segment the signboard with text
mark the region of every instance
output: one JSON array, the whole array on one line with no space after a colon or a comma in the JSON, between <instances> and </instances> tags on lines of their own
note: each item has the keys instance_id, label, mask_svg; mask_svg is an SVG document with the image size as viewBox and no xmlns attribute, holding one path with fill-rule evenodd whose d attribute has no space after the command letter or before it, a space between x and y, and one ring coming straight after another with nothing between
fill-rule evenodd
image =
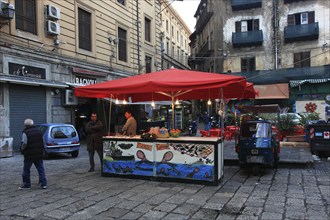
<instances>
[{"instance_id":1,"label":"signboard with text","mask_svg":"<svg viewBox=\"0 0 330 220\"><path fill-rule=\"evenodd\" d=\"M46 79L46 69L44 68L35 67L31 66L14 63L10 63L10 62L8 63L9 67L9 74L11 75L27 77L39 79Z\"/></svg>"}]
</instances>

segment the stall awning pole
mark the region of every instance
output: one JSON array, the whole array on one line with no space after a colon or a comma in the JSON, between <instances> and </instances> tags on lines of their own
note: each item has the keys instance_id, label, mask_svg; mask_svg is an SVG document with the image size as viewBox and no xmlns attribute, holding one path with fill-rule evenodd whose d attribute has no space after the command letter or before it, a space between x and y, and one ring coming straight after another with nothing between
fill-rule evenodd
<instances>
[{"instance_id":1,"label":"stall awning pole","mask_svg":"<svg viewBox=\"0 0 330 220\"><path fill-rule=\"evenodd\" d=\"M112 102L112 95L110 95L110 102L109 115L109 119L108 134L106 135L110 135L110 132L111 128L110 130L111 124L111 116Z\"/></svg>"},{"instance_id":2,"label":"stall awning pole","mask_svg":"<svg viewBox=\"0 0 330 220\"><path fill-rule=\"evenodd\" d=\"M174 116L175 116L174 109L174 101L175 97L173 95L172 97L172 128L170 129L174 129L174 121L175 123Z\"/></svg>"}]
</instances>

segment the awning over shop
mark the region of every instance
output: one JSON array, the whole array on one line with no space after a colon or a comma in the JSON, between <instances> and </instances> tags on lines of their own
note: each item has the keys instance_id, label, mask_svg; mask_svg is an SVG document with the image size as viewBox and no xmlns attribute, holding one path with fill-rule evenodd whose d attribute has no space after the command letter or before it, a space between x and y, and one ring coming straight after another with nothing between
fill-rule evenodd
<instances>
[{"instance_id":1,"label":"awning over shop","mask_svg":"<svg viewBox=\"0 0 330 220\"><path fill-rule=\"evenodd\" d=\"M259 93L259 96L256 96L256 99L288 99L289 97L289 90L288 83L284 83L280 84L276 84L260 85L254 85L255 91L256 89Z\"/></svg>"},{"instance_id":2,"label":"awning over shop","mask_svg":"<svg viewBox=\"0 0 330 220\"><path fill-rule=\"evenodd\" d=\"M316 84L320 83L324 83L330 81L330 78L325 78L327 79L313 79L297 80L291 80L290 83L290 87L296 87L302 85L306 83Z\"/></svg>"},{"instance_id":3,"label":"awning over shop","mask_svg":"<svg viewBox=\"0 0 330 220\"><path fill-rule=\"evenodd\" d=\"M52 81L42 80L44 79L39 79L28 77L11 76L7 75L3 75L1 76L0 77L0 82L7 82L17 84L29 85L34 86L43 86L57 88L65 88L70 87L65 83Z\"/></svg>"}]
</instances>

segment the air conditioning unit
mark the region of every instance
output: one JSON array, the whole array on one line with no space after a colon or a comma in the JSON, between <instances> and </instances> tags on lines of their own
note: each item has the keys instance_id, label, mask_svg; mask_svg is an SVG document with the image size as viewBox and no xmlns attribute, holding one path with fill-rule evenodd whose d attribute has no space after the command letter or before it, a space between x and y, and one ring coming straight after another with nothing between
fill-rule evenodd
<instances>
[{"instance_id":1,"label":"air conditioning unit","mask_svg":"<svg viewBox=\"0 0 330 220\"><path fill-rule=\"evenodd\" d=\"M56 22L48 20L47 22L46 20L46 31L48 34L55 35L59 35L60 33L60 25Z\"/></svg>"},{"instance_id":2,"label":"air conditioning unit","mask_svg":"<svg viewBox=\"0 0 330 220\"><path fill-rule=\"evenodd\" d=\"M66 89L65 92L63 103L63 105L69 106L70 105L76 105L78 104L78 100L76 96L74 95L74 91L69 89Z\"/></svg>"},{"instance_id":3,"label":"air conditioning unit","mask_svg":"<svg viewBox=\"0 0 330 220\"><path fill-rule=\"evenodd\" d=\"M56 7L51 5L47 5L46 8L46 15L48 19L55 20L59 20L60 18L60 9Z\"/></svg>"}]
</instances>

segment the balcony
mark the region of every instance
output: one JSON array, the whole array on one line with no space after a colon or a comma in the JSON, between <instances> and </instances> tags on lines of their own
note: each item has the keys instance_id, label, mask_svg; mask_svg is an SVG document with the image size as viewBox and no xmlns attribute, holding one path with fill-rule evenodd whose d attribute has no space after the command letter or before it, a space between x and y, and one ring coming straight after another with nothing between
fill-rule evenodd
<instances>
[{"instance_id":1,"label":"balcony","mask_svg":"<svg viewBox=\"0 0 330 220\"><path fill-rule=\"evenodd\" d=\"M200 64L204 62L204 58L198 57L194 57L196 56L192 55L188 57L188 65L191 66L192 66L196 64Z\"/></svg>"},{"instance_id":2,"label":"balcony","mask_svg":"<svg viewBox=\"0 0 330 220\"><path fill-rule=\"evenodd\" d=\"M202 14L200 14L198 21L197 19L196 28L196 34L197 34L201 33L203 29L204 29L206 25L209 21L213 14L213 12L209 12L208 13L207 8L203 8L205 9L203 10Z\"/></svg>"},{"instance_id":3,"label":"balcony","mask_svg":"<svg viewBox=\"0 0 330 220\"><path fill-rule=\"evenodd\" d=\"M258 46L262 45L263 41L263 34L262 30L256 30L258 31L253 31L243 32L233 33L232 36L233 47L239 47L254 46Z\"/></svg>"},{"instance_id":4,"label":"balcony","mask_svg":"<svg viewBox=\"0 0 330 220\"><path fill-rule=\"evenodd\" d=\"M306 0L284 0L285 5L286 4L295 2L304 1Z\"/></svg>"},{"instance_id":5,"label":"balcony","mask_svg":"<svg viewBox=\"0 0 330 220\"><path fill-rule=\"evenodd\" d=\"M232 9L233 11L244 10L255 8L261 8L262 6L262 0L231 0Z\"/></svg>"},{"instance_id":6,"label":"balcony","mask_svg":"<svg viewBox=\"0 0 330 220\"><path fill-rule=\"evenodd\" d=\"M310 24L294 25L288 26L284 28L284 38L286 43L291 42L309 40L313 40L318 39L319 35L319 27L318 22Z\"/></svg>"},{"instance_id":7,"label":"balcony","mask_svg":"<svg viewBox=\"0 0 330 220\"><path fill-rule=\"evenodd\" d=\"M209 41L205 43L200 49L197 53L196 56L199 57L209 57L213 52L213 43L210 41Z\"/></svg>"}]
</instances>

